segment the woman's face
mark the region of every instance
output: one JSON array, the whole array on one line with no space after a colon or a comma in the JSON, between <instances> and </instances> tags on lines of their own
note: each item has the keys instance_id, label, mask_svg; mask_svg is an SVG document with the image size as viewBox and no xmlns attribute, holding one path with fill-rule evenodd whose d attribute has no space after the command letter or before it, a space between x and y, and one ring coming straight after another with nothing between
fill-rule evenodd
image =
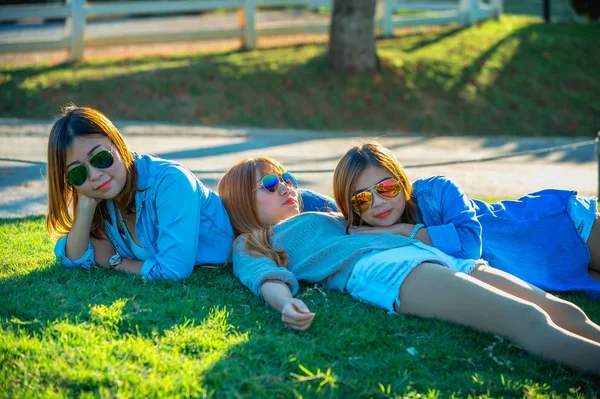
<instances>
[{"instance_id":1,"label":"woman's face","mask_svg":"<svg viewBox=\"0 0 600 399\"><path fill-rule=\"evenodd\" d=\"M396 223L400 218L405 210L406 204L402 187L400 185L400 192L395 198L389 198L383 197L376 192L374 186L388 179L396 179L391 173L385 169L371 166L364 170L359 176L353 192L358 193L367 190L371 192L372 197L372 201L368 210L361 214L363 222L371 226L384 227L390 226Z\"/></svg>"},{"instance_id":2,"label":"woman's face","mask_svg":"<svg viewBox=\"0 0 600 399\"><path fill-rule=\"evenodd\" d=\"M107 137L100 135L92 135L88 136L75 137L66 152L66 169L67 173L74 168L83 164L87 171L87 179L80 185L75 187L78 194L91 198L98 199L112 199L119 195L125 185L127 178L126 168L118 151L113 147L111 142ZM90 162L90 158L104 150L110 151L115 161L107 168L102 168L94 167Z\"/></svg>"},{"instance_id":3,"label":"woman's face","mask_svg":"<svg viewBox=\"0 0 600 399\"><path fill-rule=\"evenodd\" d=\"M276 192L270 192L265 189L261 182L262 177L270 173L280 177L280 173L273 171L269 171L269 173L261 173L257 168L256 175L259 178L255 182L255 193L256 199L258 220L262 227L267 228L300 213L298 199L298 195L295 189L287 186L280 181Z\"/></svg>"}]
</instances>

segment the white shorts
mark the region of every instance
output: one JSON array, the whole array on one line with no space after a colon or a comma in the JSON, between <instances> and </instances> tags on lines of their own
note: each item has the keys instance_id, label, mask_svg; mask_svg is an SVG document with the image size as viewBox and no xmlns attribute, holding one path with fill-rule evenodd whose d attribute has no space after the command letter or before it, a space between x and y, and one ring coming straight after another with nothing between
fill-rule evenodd
<instances>
[{"instance_id":1,"label":"white shorts","mask_svg":"<svg viewBox=\"0 0 600 399\"><path fill-rule=\"evenodd\" d=\"M586 244L589 237L594 222L599 216L597 210L598 202L597 198L593 197L589 198L581 197L577 195L573 195L570 199L568 205L568 212L570 217L573 222L576 229Z\"/></svg>"},{"instance_id":2,"label":"white shorts","mask_svg":"<svg viewBox=\"0 0 600 399\"><path fill-rule=\"evenodd\" d=\"M401 286L408 275L415 267L425 262L435 263L469 275L475 266L487 264L484 260L458 259L448 255L435 248L416 241L413 245L386 250L370 252L364 255L355 265L346 286L346 290L354 299L371 304L386 310L391 314L395 314L394 305L400 305L399 295Z\"/></svg>"}]
</instances>

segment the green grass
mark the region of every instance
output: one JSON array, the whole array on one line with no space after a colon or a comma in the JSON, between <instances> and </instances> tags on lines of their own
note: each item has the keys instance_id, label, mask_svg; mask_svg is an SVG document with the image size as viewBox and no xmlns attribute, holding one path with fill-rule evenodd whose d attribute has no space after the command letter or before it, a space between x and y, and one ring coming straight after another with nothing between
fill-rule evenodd
<instances>
[{"instance_id":1,"label":"green grass","mask_svg":"<svg viewBox=\"0 0 600 399\"><path fill-rule=\"evenodd\" d=\"M304 286L299 295L317 314L311 329L303 334L283 328L279 316L241 285L227 269L197 269L190 278L180 282L147 282L138 277L96 269L70 269L54 264L53 243L45 231L43 218L0 219L0 397L141 397L349 398L500 398L594 398L594 383L590 377L528 355L504 340L443 322L392 316L342 295ZM593 320L600 321L600 304L579 295L561 295L580 305ZM418 352L414 357L407 352L412 347Z\"/></svg>"},{"instance_id":2,"label":"green grass","mask_svg":"<svg viewBox=\"0 0 600 399\"><path fill-rule=\"evenodd\" d=\"M225 126L248 126L326 130L406 131L441 134L575 135L593 137L600 128L600 34L600 25L544 25L535 17L508 16L499 21L490 21L467 29L451 26L404 31L396 38L378 41L378 52L382 59L382 73L372 77L343 77L332 72L326 64L326 45L309 45L244 52L218 52L155 56L126 60L95 60L74 65L0 66L0 117L51 118L58 114L60 105L70 102L97 107L116 120L164 121Z\"/></svg>"}]
</instances>

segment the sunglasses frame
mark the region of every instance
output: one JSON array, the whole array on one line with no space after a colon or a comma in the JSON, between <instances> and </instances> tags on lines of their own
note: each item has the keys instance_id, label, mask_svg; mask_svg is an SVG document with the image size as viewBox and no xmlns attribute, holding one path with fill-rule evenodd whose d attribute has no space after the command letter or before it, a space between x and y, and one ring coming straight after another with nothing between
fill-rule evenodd
<instances>
[{"instance_id":1,"label":"sunglasses frame","mask_svg":"<svg viewBox=\"0 0 600 399\"><path fill-rule=\"evenodd\" d=\"M113 153L113 149L112 147L108 149L104 148L89 157L77 165L67 171L65 176L66 180L70 185L74 187L78 187L82 185L87 181L89 177L89 173L88 164L95 168L102 169L107 169L111 167L115 162L115 158ZM91 160L95 157L104 152L108 152L112 160L109 166L103 167L96 166L91 163ZM85 171L85 178L82 183L78 184L73 184L69 178L69 174L73 171L80 167L84 167Z\"/></svg>"},{"instance_id":2,"label":"sunglasses frame","mask_svg":"<svg viewBox=\"0 0 600 399\"><path fill-rule=\"evenodd\" d=\"M403 189L401 183L395 178L392 177L385 179L374 185L353 195L350 200L351 206L353 210L356 214L361 215L368 211L371 207L373 203L373 199L375 194L381 197L386 199L390 199L395 198L402 193ZM395 182L399 189L397 194L393 196L389 197L384 196L379 193L376 188L382 184L390 180ZM364 211L360 211L360 209L356 209L355 204L355 198L359 195L364 193L368 193L372 195L369 202L369 206Z\"/></svg>"},{"instance_id":3,"label":"sunglasses frame","mask_svg":"<svg viewBox=\"0 0 600 399\"><path fill-rule=\"evenodd\" d=\"M279 176L273 173L268 174L261 177L260 182L257 187L252 191L254 192L260 188L264 188L267 192L272 193L276 193L279 188L279 184L282 183L288 187L295 189L298 187L297 180L291 173L287 172L282 172ZM272 190L267 189L264 183L264 179L269 176L273 176L277 178L277 183ZM292 184L290 185L287 183L285 178L282 176L286 175L291 178Z\"/></svg>"}]
</instances>

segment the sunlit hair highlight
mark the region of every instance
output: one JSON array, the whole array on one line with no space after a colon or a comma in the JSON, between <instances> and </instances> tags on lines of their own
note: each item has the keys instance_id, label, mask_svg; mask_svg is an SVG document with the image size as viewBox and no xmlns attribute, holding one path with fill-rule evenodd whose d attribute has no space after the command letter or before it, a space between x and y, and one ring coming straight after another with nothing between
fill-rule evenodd
<instances>
[{"instance_id":1,"label":"sunlit hair highlight","mask_svg":"<svg viewBox=\"0 0 600 399\"><path fill-rule=\"evenodd\" d=\"M47 168L49 195L47 217L46 223L49 234L56 239L68 234L71 228L78 199L77 190L66 181L66 153L75 138L96 135L108 137L112 146L120 155L126 170L127 178L124 188L118 196L114 199L116 207L124 213L135 212L135 193L138 189L137 184L137 171L133 155L120 132L104 114L92 108L80 107L71 104L64 108L61 116L53 125L49 136L47 154L48 161ZM91 226L91 236L95 238L105 238L104 219L109 216L103 200L96 209Z\"/></svg>"},{"instance_id":2,"label":"sunlit hair highlight","mask_svg":"<svg viewBox=\"0 0 600 399\"><path fill-rule=\"evenodd\" d=\"M351 198L356 194L356 183L361 173L369 167L383 168L396 178L402 187L407 206L398 223L416 223L416 213L418 209L416 203L412 197L412 187L405 172L400 163L392 153L385 147L376 142L372 141L351 148L339 161L334 171L333 182L334 196L340 211L346 219L346 231L348 232L351 226L359 225L363 222L360 215L352 209Z\"/></svg>"},{"instance_id":3,"label":"sunlit hair highlight","mask_svg":"<svg viewBox=\"0 0 600 399\"><path fill-rule=\"evenodd\" d=\"M281 174L286 171L279 162L267 157L245 158L231 167L219 181L218 190L231 221L236 239L234 243L234 249L239 239L243 239L245 243L244 251L253 256L259 255L270 258L279 266L287 267L288 262L287 253L283 250L275 250L270 243L270 237L272 233L272 228L266 228L261 225L258 218L255 188L261 177L269 173Z\"/></svg>"}]
</instances>

